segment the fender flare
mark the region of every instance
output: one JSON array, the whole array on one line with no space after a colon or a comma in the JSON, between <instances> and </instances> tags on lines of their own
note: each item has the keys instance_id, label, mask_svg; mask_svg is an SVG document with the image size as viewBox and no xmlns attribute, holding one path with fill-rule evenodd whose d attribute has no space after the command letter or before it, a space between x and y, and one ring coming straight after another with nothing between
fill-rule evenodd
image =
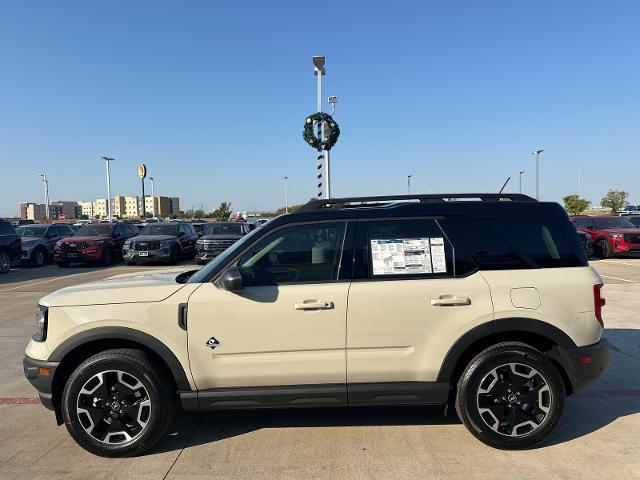
<instances>
[{"instance_id":1,"label":"fender flare","mask_svg":"<svg viewBox=\"0 0 640 480\"><path fill-rule=\"evenodd\" d=\"M450 382L457 364L468 349L475 343L492 335L511 332L518 333L533 333L543 337L564 348L575 348L576 344L567 334L557 327L545 321L523 317L503 318L485 323L477 326L468 331L453 344L447 353L440 368L437 379L438 382Z\"/></svg>"},{"instance_id":2,"label":"fender flare","mask_svg":"<svg viewBox=\"0 0 640 480\"><path fill-rule=\"evenodd\" d=\"M177 388L182 391L192 391L187 375L180 362L172 351L161 341L147 333L134 329L126 327L99 327L83 331L68 338L55 348L49 357L47 361L52 362L61 362L71 351L88 343L98 340L124 340L134 342L142 345L156 354L165 361L176 383Z\"/></svg>"}]
</instances>

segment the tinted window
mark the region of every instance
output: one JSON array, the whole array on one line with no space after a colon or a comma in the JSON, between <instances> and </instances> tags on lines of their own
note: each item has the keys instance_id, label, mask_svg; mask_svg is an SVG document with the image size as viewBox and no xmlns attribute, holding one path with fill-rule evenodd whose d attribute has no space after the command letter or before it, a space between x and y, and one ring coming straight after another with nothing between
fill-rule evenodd
<instances>
[{"instance_id":1,"label":"tinted window","mask_svg":"<svg viewBox=\"0 0 640 480\"><path fill-rule=\"evenodd\" d=\"M455 274L455 262L454 247L434 219L422 219L420 220L404 220L372 221L362 226L358 236L356 252L356 264L354 270L354 278L436 277L447 277Z\"/></svg>"},{"instance_id":2,"label":"tinted window","mask_svg":"<svg viewBox=\"0 0 640 480\"><path fill-rule=\"evenodd\" d=\"M628 228L635 228L634 224L627 219L623 217L594 217L593 222L595 225L596 229L602 229L619 228L623 229Z\"/></svg>"},{"instance_id":3,"label":"tinted window","mask_svg":"<svg viewBox=\"0 0 640 480\"><path fill-rule=\"evenodd\" d=\"M46 226L20 226L16 228L16 232L19 236L24 237L44 237L47 231L48 227ZM0 223L0 230L2 227L4 223Z\"/></svg>"},{"instance_id":4,"label":"tinted window","mask_svg":"<svg viewBox=\"0 0 640 480\"><path fill-rule=\"evenodd\" d=\"M637 227L640 226L640 216L636 216L628 218L629 221Z\"/></svg>"},{"instance_id":5,"label":"tinted window","mask_svg":"<svg viewBox=\"0 0 640 480\"><path fill-rule=\"evenodd\" d=\"M279 230L265 237L242 256L239 262L245 283L253 286L276 285L291 283L329 281L336 280L340 261L346 223L318 223L286 227Z\"/></svg>"},{"instance_id":6,"label":"tinted window","mask_svg":"<svg viewBox=\"0 0 640 480\"><path fill-rule=\"evenodd\" d=\"M178 234L179 224L151 224L146 226L140 231L140 235L166 235L177 236Z\"/></svg>"},{"instance_id":7,"label":"tinted window","mask_svg":"<svg viewBox=\"0 0 640 480\"><path fill-rule=\"evenodd\" d=\"M9 222L3 222L5 221L1 222L0 223L0 235L12 235L14 234L14 230L12 226Z\"/></svg>"},{"instance_id":8,"label":"tinted window","mask_svg":"<svg viewBox=\"0 0 640 480\"><path fill-rule=\"evenodd\" d=\"M220 234L241 235L244 233L243 228L243 224L239 223L214 223L207 225L204 229L204 235L216 235Z\"/></svg>"}]
</instances>

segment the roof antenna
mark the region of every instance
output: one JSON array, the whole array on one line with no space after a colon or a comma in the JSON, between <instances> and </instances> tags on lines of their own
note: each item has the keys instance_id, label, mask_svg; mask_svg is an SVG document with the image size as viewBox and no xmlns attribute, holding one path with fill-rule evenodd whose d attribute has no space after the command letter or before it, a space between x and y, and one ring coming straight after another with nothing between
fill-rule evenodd
<instances>
[{"instance_id":1,"label":"roof antenna","mask_svg":"<svg viewBox=\"0 0 640 480\"><path fill-rule=\"evenodd\" d=\"M501 194L506 186L510 180L511 177L509 176L506 180L502 187L498 193L499 194Z\"/></svg>"}]
</instances>

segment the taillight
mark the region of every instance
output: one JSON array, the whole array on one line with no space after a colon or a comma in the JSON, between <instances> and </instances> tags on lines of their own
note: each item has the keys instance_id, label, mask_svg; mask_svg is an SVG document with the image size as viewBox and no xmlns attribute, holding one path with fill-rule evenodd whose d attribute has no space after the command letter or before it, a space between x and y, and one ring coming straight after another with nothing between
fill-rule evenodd
<instances>
[{"instance_id":1,"label":"taillight","mask_svg":"<svg viewBox=\"0 0 640 480\"><path fill-rule=\"evenodd\" d=\"M593 286L594 306L594 311L596 319L600 322L603 327L604 327L602 316L602 307L606 304L606 300L602 297L601 292L603 286L602 284L598 284Z\"/></svg>"}]
</instances>

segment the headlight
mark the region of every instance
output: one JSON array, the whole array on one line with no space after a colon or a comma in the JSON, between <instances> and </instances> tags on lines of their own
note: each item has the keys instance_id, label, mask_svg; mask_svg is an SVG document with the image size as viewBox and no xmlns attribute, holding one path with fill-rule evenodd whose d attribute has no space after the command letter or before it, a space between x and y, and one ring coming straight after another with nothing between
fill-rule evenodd
<instances>
[{"instance_id":1,"label":"headlight","mask_svg":"<svg viewBox=\"0 0 640 480\"><path fill-rule=\"evenodd\" d=\"M613 233L609 235L613 238L622 238L625 236L621 233Z\"/></svg>"},{"instance_id":2,"label":"headlight","mask_svg":"<svg viewBox=\"0 0 640 480\"><path fill-rule=\"evenodd\" d=\"M33 334L32 339L37 342L43 342L46 340L48 321L48 308L43 306L39 306L39 310L36 314L36 332Z\"/></svg>"},{"instance_id":3,"label":"headlight","mask_svg":"<svg viewBox=\"0 0 640 480\"><path fill-rule=\"evenodd\" d=\"M203 240L202 239L198 239L197 241L196 239L196 244L203 244Z\"/></svg>"},{"instance_id":4,"label":"headlight","mask_svg":"<svg viewBox=\"0 0 640 480\"><path fill-rule=\"evenodd\" d=\"M171 246L171 242L170 240L160 241L160 248L169 248Z\"/></svg>"},{"instance_id":5,"label":"headlight","mask_svg":"<svg viewBox=\"0 0 640 480\"><path fill-rule=\"evenodd\" d=\"M127 248L131 245L132 241L131 243L131 240L126 240L124 243L124 247Z\"/></svg>"}]
</instances>

